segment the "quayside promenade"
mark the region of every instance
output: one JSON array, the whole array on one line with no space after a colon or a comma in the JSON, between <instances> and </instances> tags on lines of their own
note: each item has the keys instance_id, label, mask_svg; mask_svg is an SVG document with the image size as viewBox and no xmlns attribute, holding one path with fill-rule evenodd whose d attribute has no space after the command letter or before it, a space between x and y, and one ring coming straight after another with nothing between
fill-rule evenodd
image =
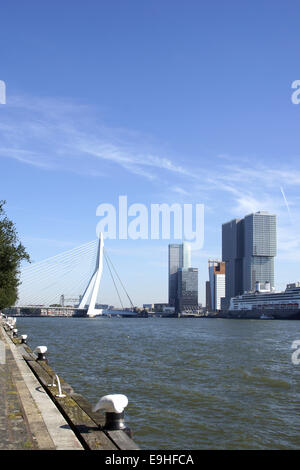
<instances>
[{"instance_id":1,"label":"quayside promenade","mask_svg":"<svg viewBox=\"0 0 300 470\"><path fill-rule=\"evenodd\" d=\"M121 429L107 429L104 416L101 411L93 412L91 404L82 396L74 392L71 386L65 382L63 378L59 378L59 384L54 381L55 373L46 361L38 359L27 344L22 342L4 320L0 318L0 450L139 450L137 446L125 430Z\"/></svg>"}]
</instances>

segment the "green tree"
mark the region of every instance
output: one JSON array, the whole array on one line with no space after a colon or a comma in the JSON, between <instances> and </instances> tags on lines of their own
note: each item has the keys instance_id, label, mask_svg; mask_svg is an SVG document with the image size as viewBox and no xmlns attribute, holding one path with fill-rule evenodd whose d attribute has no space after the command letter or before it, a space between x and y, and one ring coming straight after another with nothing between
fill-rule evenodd
<instances>
[{"instance_id":1,"label":"green tree","mask_svg":"<svg viewBox=\"0 0 300 470\"><path fill-rule=\"evenodd\" d=\"M0 203L0 310L6 307L13 306L18 298L19 272L20 264L22 260L26 260L30 263L30 258L21 242L19 240L14 223L8 219L3 208L6 202L3 199Z\"/></svg>"}]
</instances>

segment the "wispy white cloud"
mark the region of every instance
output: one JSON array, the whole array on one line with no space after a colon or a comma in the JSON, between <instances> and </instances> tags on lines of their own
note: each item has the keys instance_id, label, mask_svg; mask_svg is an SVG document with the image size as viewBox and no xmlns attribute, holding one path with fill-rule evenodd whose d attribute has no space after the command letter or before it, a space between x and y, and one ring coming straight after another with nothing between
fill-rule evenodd
<instances>
[{"instance_id":1,"label":"wispy white cloud","mask_svg":"<svg viewBox=\"0 0 300 470\"><path fill-rule=\"evenodd\" d=\"M99 170L99 160L105 161L109 165L117 165L129 172L151 180L159 179L159 172L163 171L184 176L194 177L194 174L164 155L159 155L152 151L147 144L143 144L136 132L128 131L127 136L124 129L108 129L94 115L92 109L67 101L15 97L6 108L6 114L1 117L0 132L2 147L0 151L0 157L7 158L12 158L20 162L49 170L63 170L72 172L80 167L84 168L87 174L95 175ZM101 174L105 173L101 165Z\"/></svg>"},{"instance_id":2,"label":"wispy white cloud","mask_svg":"<svg viewBox=\"0 0 300 470\"><path fill-rule=\"evenodd\" d=\"M291 223L293 223L292 217L288 201L287 200L285 193L282 187L280 187L280 190L282 194L287 210L290 218Z\"/></svg>"},{"instance_id":3,"label":"wispy white cloud","mask_svg":"<svg viewBox=\"0 0 300 470\"><path fill-rule=\"evenodd\" d=\"M272 188L276 186L297 186L300 182L300 171L282 166L277 168L262 164L262 158L252 160L247 156L238 157L223 153L218 154L212 163L203 158L200 163L201 171L183 164L178 164L177 158L164 155L160 145L150 145L146 137L133 130L107 128L94 109L71 100L19 96L10 98L10 104L5 107L5 115L2 111L0 126L1 143L0 156L8 158L49 170L58 169L73 171L80 166L85 167L91 175L104 174L105 170L96 165L101 160L111 165L117 165L130 172L151 180L161 179L161 172L164 171L189 183L189 191L172 181L167 185L168 189L183 194L190 194L193 185L199 189L199 183L204 183L202 189L208 192L220 190L232 195L240 207L253 207L257 204L252 196L256 193L256 187ZM245 198L249 201L240 201L242 192L245 192Z\"/></svg>"},{"instance_id":4,"label":"wispy white cloud","mask_svg":"<svg viewBox=\"0 0 300 470\"><path fill-rule=\"evenodd\" d=\"M190 193L181 187L177 186L171 186L173 187L168 188L172 191L178 194L185 196L189 196L190 194Z\"/></svg>"},{"instance_id":5,"label":"wispy white cloud","mask_svg":"<svg viewBox=\"0 0 300 470\"><path fill-rule=\"evenodd\" d=\"M0 147L0 157L11 158L23 163L38 167L47 170L55 168L50 162L45 159L41 158L41 155L33 151L26 150L24 149Z\"/></svg>"},{"instance_id":6,"label":"wispy white cloud","mask_svg":"<svg viewBox=\"0 0 300 470\"><path fill-rule=\"evenodd\" d=\"M300 170L287 164L285 160L271 164L260 157L232 156L224 152L217 154L216 158L199 160L199 168L191 168L183 163L183 159L171 156L158 144L134 130L108 128L95 109L69 100L18 96L10 99L10 104L1 109L0 134L0 158L7 158L48 171L66 171L93 177L103 176L111 172L115 167L160 185L161 190L170 198L172 193L201 202L200 198L206 199L211 214L222 210L225 216L240 217L258 210L267 210L279 216L279 230L290 225L286 203L280 192L280 187L288 189L289 199L288 208L293 207L293 213L298 214L299 197L297 193L300 182ZM292 232L279 237L279 251L286 255L300 253L300 249L296 235L300 229L300 221L294 216L294 228Z\"/></svg>"}]
</instances>

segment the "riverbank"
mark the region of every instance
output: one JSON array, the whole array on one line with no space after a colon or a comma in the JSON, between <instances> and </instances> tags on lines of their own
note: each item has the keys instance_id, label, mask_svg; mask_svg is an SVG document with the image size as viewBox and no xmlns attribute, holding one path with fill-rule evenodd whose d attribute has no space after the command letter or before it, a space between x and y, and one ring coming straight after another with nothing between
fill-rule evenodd
<instances>
[{"instance_id":1,"label":"riverbank","mask_svg":"<svg viewBox=\"0 0 300 470\"><path fill-rule=\"evenodd\" d=\"M54 382L55 373L46 361L39 361L28 345L22 343L20 338L15 338L12 331L3 320L0 320L0 438L0 449L5 450L115 450L139 449L124 430L104 430L104 415L100 412L93 413L91 404L82 396L74 392L73 388L60 378L62 392L59 397L59 384Z\"/></svg>"},{"instance_id":2,"label":"riverbank","mask_svg":"<svg viewBox=\"0 0 300 470\"><path fill-rule=\"evenodd\" d=\"M23 347L18 347L14 344L9 335L5 330L2 321L0 321L0 338L2 342L2 358L0 366L1 388L0 423L0 449L17 450L83 450L82 446L52 401L42 389L40 383L27 366L22 355L26 352Z\"/></svg>"}]
</instances>

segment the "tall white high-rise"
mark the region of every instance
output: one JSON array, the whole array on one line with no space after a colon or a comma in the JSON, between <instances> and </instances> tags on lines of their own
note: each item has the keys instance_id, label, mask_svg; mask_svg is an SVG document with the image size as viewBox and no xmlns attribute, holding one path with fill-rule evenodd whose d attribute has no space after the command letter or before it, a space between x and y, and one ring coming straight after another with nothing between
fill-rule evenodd
<instances>
[{"instance_id":1,"label":"tall white high-rise","mask_svg":"<svg viewBox=\"0 0 300 470\"><path fill-rule=\"evenodd\" d=\"M225 297L225 262L217 260L208 260L209 277L210 297L211 309L214 311L221 309L221 298Z\"/></svg>"},{"instance_id":2,"label":"tall white high-rise","mask_svg":"<svg viewBox=\"0 0 300 470\"><path fill-rule=\"evenodd\" d=\"M182 245L182 249L183 265L182 267L185 268L190 268L191 266L191 248L189 243L185 241L184 241Z\"/></svg>"}]
</instances>

